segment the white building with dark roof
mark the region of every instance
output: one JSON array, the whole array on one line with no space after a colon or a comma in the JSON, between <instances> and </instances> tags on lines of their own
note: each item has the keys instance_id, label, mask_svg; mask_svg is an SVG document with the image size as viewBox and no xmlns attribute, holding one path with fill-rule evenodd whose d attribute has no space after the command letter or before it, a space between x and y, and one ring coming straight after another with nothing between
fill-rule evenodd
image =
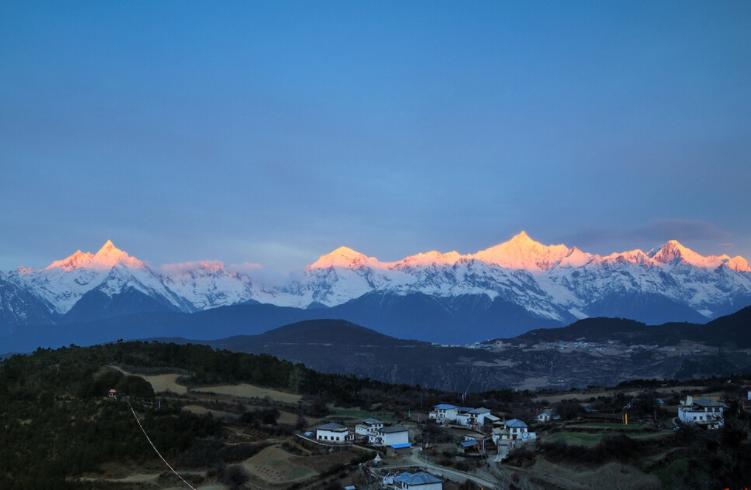
<instances>
[{"instance_id":1,"label":"white building with dark roof","mask_svg":"<svg viewBox=\"0 0 751 490\"><path fill-rule=\"evenodd\" d=\"M329 443L337 443L339 444L351 442L350 430L345 426L337 423L328 423L317 427L316 430L316 440L320 442Z\"/></svg>"},{"instance_id":2,"label":"white building with dark roof","mask_svg":"<svg viewBox=\"0 0 751 490\"><path fill-rule=\"evenodd\" d=\"M384 423L378 419L372 418L367 418L358 423L355 427L355 433L360 436L368 436L377 434L379 430L384 427Z\"/></svg>"},{"instance_id":3,"label":"white building with dark roof","mask_svg":"<svg viewBox=\"0 0 751 490\"><path fill-rule=\"evenodd\" d=\"M377 430L377 432L368 436L368 443L375 446L383 446L398 449L406 448L411 446L409 439L409 432L407 428L402 426L386 426Z\"/></svg>"},{"instance_id":4,"label":"white building with dark roof","mask_svg":"<svg viewBox=\"0 0 751 490\"><path fill-rule=\"evenodd\" d=\"M681 422L686 424L702 426L711 429L717 429L724 427L724 411L727 407L723 402L707 398L698 398L694 399L690 394L686 399L681 401L678 410L678 417Z\"/></svg>"},{"instance_id":5,"label":"white building with dark roof","mask_svg":"<svg viewBox=\"0 0 751 490\"><path fill-rule=\"evenodd\" d=\"M536 417L538 423L547 423L553 420L561 419L553 409L548 408L539 412Z\"/></svg>"},{"instance_id":6,"label":"white building with dark roof","mask_svg":"<svg viewBox=\"0 0 751 490\"><path fill-rule=\"evenodd\" d=\"M461 407L446 403L441 403L434 406L432 411L429 414L429 418L439 423L444 424L451 423L468 427L481 427L488 418L498 420L497 417L492 416L490 409L482 407L477 408L471 407Z\"/></svg>"},{"instance_id":7,"label":"white building with dark roof","mask_svg":"<svg viewBox=\"0 0 751 490\"><path fill-rule=\"evenodd\" d=\"M464 407L458 407L455 422L460 425L468 427L478 427L483 425L487 416L491 414L490 409L482 407L478 408Z\"/></svg>"}]
</instances>

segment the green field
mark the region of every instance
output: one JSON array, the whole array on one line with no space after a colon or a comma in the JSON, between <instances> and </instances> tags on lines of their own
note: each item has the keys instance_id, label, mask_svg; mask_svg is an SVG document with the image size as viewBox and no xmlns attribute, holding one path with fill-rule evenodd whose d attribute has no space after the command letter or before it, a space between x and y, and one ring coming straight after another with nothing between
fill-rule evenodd
<instances>
[{"instance_id":1,"label":"green field","mask_svg":"<svg viewBox=\"0 0 751 490\"><path fill-rule=\"evenodd\" d=\"M688 471L688 459L678 459L670 464L653 472L659 479L663 488L668 489L679 488L683 488L679 482L683 481L685 476Z\"/></svg>"},{"instance_id":2,"label":"green field","mask_svg":"<svg viewBox=\"0 0 751 490\"><path fill-rule=\"evenodd\" d=\"M569 428L587 430L602 430L625 431L640 431L650 428L643 424L633 424L625 425L621 423L610 423L604 422L598 423L587 423L566 425Z\"/></svg>"},{"instance_id":3,"label":"green field","mask_svg":"<svg viewBox=\"0 0 751 490\"><path fill-rule=\"evenodd\" d=\"M603 434L601 433L579 432L557 432L544 436L543 441L546 442L561 442L570 445L590 447L597 445L601 441Z\"/></svg>"},{"instance_id":4,"label":"green field","mask_svg":"<svg viewBox=\"0 0 751 490\"><path fill-rule=\"evenodd\" d=\"M333 406L331 408L331 416L343 418L355 419L376 418L384 422L393 422L393 415L387 412L371 412L356 408L345 408Z\"/></svg>"},{"instance_id":5,"label":"green field","mask_svg":"<svg viewBox=\"0 0 751 490\"><path fill-rule=\"evenodd\" d=\"M562 442L571 445L590 447L597 445L603 438L615 434L612 432L603 432L565 431L560 432L556 432L544 435L542 439L546 442ZM663 431L659 432L629 433L628 437L637 440L653 440L658 439L672 435L672 431Z\"/></svg>"}]
</instances>

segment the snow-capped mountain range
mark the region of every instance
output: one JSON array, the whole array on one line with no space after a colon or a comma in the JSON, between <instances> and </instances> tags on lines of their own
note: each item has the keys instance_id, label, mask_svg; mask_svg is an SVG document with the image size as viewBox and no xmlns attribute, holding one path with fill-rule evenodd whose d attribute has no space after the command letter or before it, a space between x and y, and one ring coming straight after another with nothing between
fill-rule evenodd
<instances>
[{"instance_id":1,"label":"snow-capped mountain range","mask_svg":"<svg viewBox=\"0 0 751 490\"><path fill-rule=\"evenodd\" d=\"M96 253L78 251L39 270L24 268L0 274L0 324L12 327L32 323L59 322L66 318L88 319L134 312L169 311L193 312L251 301L300 308L334 307L374 293L398 298L418 294L444 301L442 308L455 308L447 299L477 296L523 309L529 317L561 324L588 316L627 316L648 321L656 314L655 320L708 320L751 303L751 267L744 257L704 256L672 240L650 251L634 250L598 256L563 244L543 245L523 231L507 241L473 253L426 251L394 261L383 261L343 246L334 250L308 265L302 275L281 285L262 284L251 272L234 270L215 260L168 265L155 269L107 241Z\"/></svg>"}]
</instances>

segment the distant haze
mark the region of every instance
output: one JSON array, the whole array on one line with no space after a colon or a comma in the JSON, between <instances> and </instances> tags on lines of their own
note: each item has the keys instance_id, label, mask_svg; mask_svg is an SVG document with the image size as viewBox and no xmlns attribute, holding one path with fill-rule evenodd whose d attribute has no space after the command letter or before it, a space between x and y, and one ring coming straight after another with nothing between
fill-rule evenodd
<instances>
[{"instance_id":1,"label":"distant haze","mask_svg":"<svg viewBox=\"0 0 751 490\"><path fill-rule=\"evenodd\" d=\"M523 229L544 243L562 243L600 254L635 248L650 249L673 238L704 254L751 257L751 42L751 2L700 2L456 3L418 2L339 3L231 2L218 5L166 1L70 3L2 2L0 10L0 271L23 265L42 267L79 249L96 251L106 239L152 264L212 260L282 271L298 270L326 252L344 245L388 261L426 250L473 252L503 241Z\"/></svg>"}]
</instances>

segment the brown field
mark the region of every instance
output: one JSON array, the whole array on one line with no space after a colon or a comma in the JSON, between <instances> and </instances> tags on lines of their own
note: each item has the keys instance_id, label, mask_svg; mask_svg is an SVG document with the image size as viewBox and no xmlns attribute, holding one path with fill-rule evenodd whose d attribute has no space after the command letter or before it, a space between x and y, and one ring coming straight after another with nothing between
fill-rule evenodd
<instances>
[{"instance_id":1,"label":"brown field","mask_svg":"<svg viewBox=\"0 0 751 490\"><path fill-rule=\"evenodd\" d=\"M577 467L553 464L542 458L538 458L537 462L526 471L529 477L538 482L549 482L557 488L563 488L567 490L590 490L606 488L610 490L657 490L661 487L659 479L653 475L646 474L634 467L617 463L609 463L595 468Z\"/></svg>"},{"instance_id":2,"label":"brown field","mask_svg":"<svg viewBox=\"0 0 751 490\"><path fill-rule=\"evenodd\" d=\"M286 403L296 403L301 400L302 396L296 394L288 393L272 389L260 387L244 383L235 385L227 385L207 386L192 388L190 391L200 393L212 393L244 398L269 398L275 401Z\"/></svg>"},{"instance_id":3,"label":"brown field","mask_svg":"<svg viewBox=\"0 0 751 490\"><path fill-rule=\"evenodd\" d=\"M297 421L297 415L293 413L286 411L280 411L280 416L277 423L288 425L295 425Z\"/></svg>"},{"instance_id":4,"label":"brown field","mask_svg":"<svg viewBox=\"0 0 751 490\"><path fill-rule=\"evenodd\" d=\"M276 446L272 446L265 449L243 462L243 464L250 474L254 477L269 483L278 485L302 481L315 477L319 473L314 469L298 464L296 460L305 459L293 455Z\"/></svg>"},{"instance_id":5,"label":"brown field","mask_svg":"<svg viewBox=\"0 0 751 490\"><path fill-rule=\"evenodd\" d=\"M127 371L117 366L107 366L126 375L137 376L142 378L151 384L155 393L164 393L169 392L181 395L185 394L189 391L186 386L178 384L177 379L182 375L177 373L172 373L153 375L148 375L133 373Z\"/></svg>"},{"instance_id":6,"label":"brown field","mask_svg":"<svg viewBox=\"0 0 751 490\"><path fill-rule=\"evenodd\" d=\"M202 415L211 414L214 418L235 419L239 418L239 415L234 413L218 410L210 409L206 407L199 405L185 405L181 409L197 415Z\"/></svg>"},{"instance_id":7,"label":"brown field","mask_svg":"<svg viewBox=\"0 0 751 490\"><path fill-rule=\"evenodd\" d=\"M147 375L142 375L143 378L152 385L152 387L156 393L161 393L170 392L181 395L188 393L188 388L185 386L177 383L177 378L181 375L172 373L173 374Z\"/></svg>"}]
</instances>

